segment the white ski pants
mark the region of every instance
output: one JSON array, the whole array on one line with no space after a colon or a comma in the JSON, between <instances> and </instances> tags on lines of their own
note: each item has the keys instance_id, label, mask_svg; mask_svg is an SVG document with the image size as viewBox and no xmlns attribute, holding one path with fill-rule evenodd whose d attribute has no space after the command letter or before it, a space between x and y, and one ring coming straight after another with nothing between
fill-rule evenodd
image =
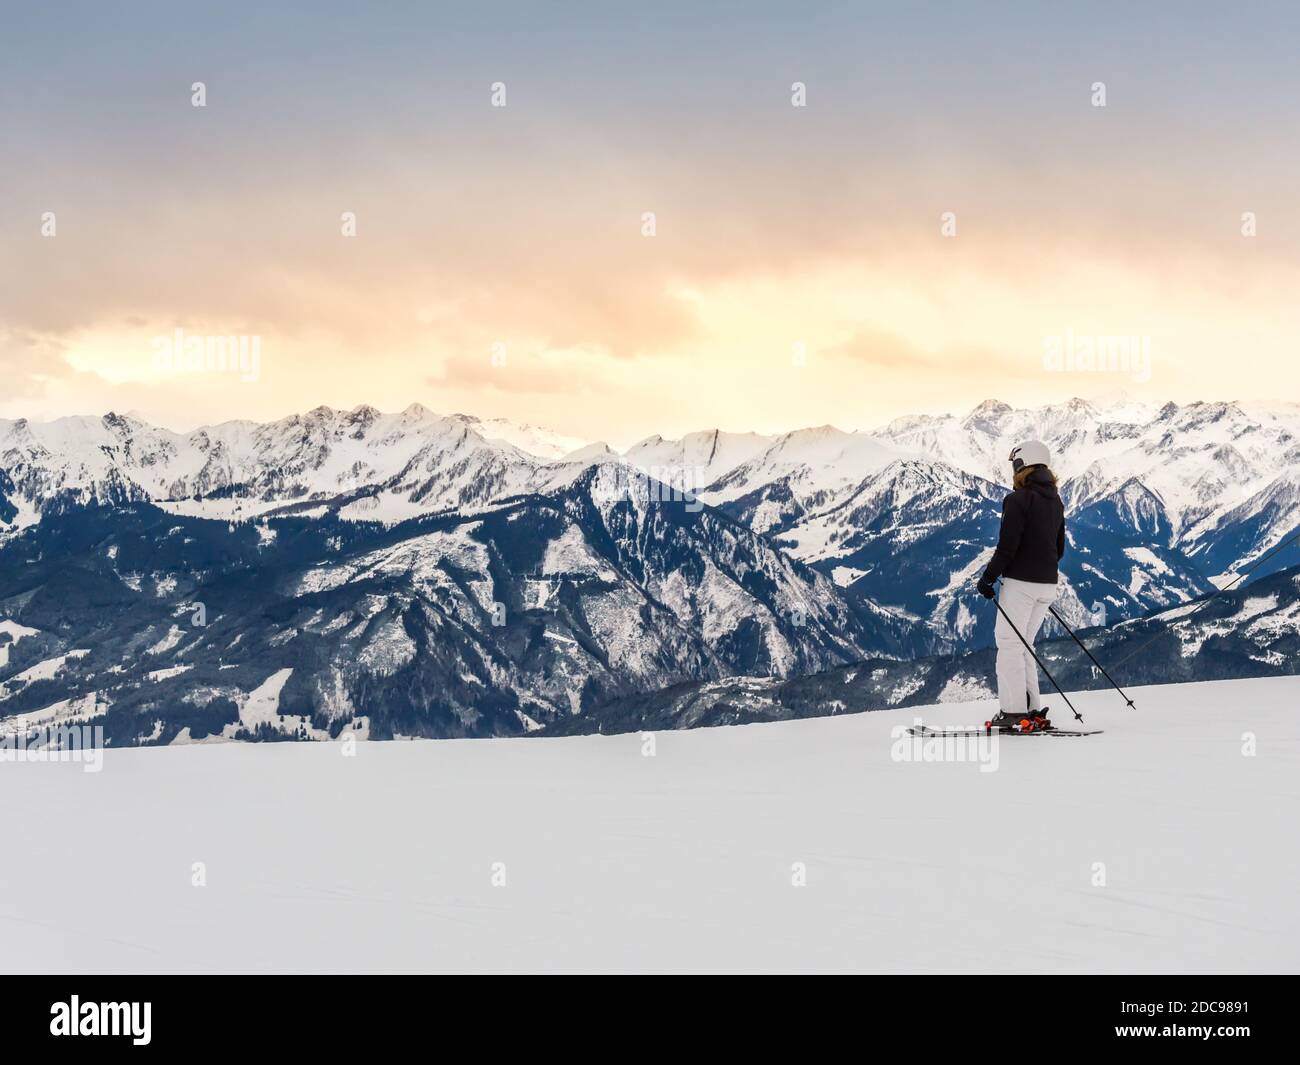
<instances>
[{"instance_id":1,"label":"white ski pants","mask_svg":"<svg viewBox=\"0 0 1300 1065\"><path fill-rule=\"evenodd\" d=\"M1007 624L1007 617L1031 646L1050 607L1057 595L1057 584L1035 583L1003 577L998 601L1002 608L998 613L995 626L995 640L997 649L996 670L1000 710L1012 714L1022 714L1027 710L1041 709L1037 666L1032 654Z\"/></svg>"}]
</instances>

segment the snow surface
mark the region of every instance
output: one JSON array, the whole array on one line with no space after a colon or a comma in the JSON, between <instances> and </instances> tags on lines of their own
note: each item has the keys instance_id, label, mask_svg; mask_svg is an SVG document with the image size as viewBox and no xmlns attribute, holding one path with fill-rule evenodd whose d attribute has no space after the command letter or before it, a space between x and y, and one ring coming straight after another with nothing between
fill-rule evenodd
<instances>
[{"instance_id":1,"label":"snow surface","mask_svg":"<svg viewBox=\"0 0 1300 1065\"><path fill-rule=\"evenodd\" d=\"M9 619L0 619L0 634L7 634L11 639L6 642L0 642L0 667L8 666L11 649L25 637L40 634L38 629L22 625Z\"/></svg>"},{"instance_id":2,"label":"snow surface","mask_svg":"<svg viewBox=\"0 0 1300 1065\"><path fill-rule=\"evenodd\" d=\"M4 684L22 686L36 681L53 679L63 667L69 658L77 658L82 657L90 653L89 649L76 649L62 655L41 661L25 670L8 679Z\"/></svg>"},{"instance_id":3,"label":"snow surface","mask_svg":"<svg viewBox=\"0 0 1300 1065\"><path fill-rule=\"evenodd\" d=\"M936 725L970 724L986 716L988 702L656 735L653 758L639 736L359 744L350 758L339 743L224 745L108 750L99 774L75 764L0 763L0 809L33 815L8 818L6 847L26 859L3 872L1 970L23 972L147 972L447 971L1294 972L1300 959L1299 849L1300 677L1133 689L1136 712L1105 691L1078 694L1076 703L1101 737L1002 739L994 773L969 762L895 762L892 731L919 716ZM194 862L206 863L207 887L190 886ZM791 886L795 862L807 863L807 887ZM115 830L87 833L87 811ZM1242 754L1246 731L1256 734L1257 755ZM505 887L490 884L497 862L504 863ZM1105 863L1106 886L1092 883L1097 862Z\"/></svg>"}]
</instances>

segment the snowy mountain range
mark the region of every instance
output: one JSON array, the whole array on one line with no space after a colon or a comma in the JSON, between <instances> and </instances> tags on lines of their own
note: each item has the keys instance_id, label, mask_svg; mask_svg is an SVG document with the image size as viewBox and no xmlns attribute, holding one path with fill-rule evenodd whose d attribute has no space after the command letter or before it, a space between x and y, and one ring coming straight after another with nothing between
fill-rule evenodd
<instances>
[{"instance_id":1,"label":"snowy mountain range","mask_svg":"<svg viewBox=\"0 0 1300 1065\"><path fill-rule=\"evenodd\" d=\"M1036 436L1051 446L1070 518L1060 609L1071 623L1111 625L1203 596L1236 565L1249 565L1300 527L1300 406L1071 402L1027 411L988 401L963 416L911 416L867 433L820 427L775 436L710 430L671 440L653 436L625 450L500 420L436 414L416 403L399 413L321 408L270 423L230 422L177 434L130 415L0 422L0 714L23 723L102 715L119 743L243 737L323 736L351 727L370 735L501 735L549 726L680 684L726 684L738 676L789 682L871 658L896 662L987 645L993 612L969 590L993 547L1012 442ZM1252 579L1295 562L1284 549Z\"/></svg>"},{"instance_id":2,"label":"snowy mountain range","mask_svg":"<svg viewBox=\"0 0 1300 1065\"><path fill-rule=\"evenodd\" d=\"M1069 513L1070 547L1063 564L1068 619L1080 623L1101 604L1110 620L1133 617L1211 590L1217 577L1264 554L1300 523L1300 407L1202 403L1148 407L1128 400L1096 405L1079 399L1034 410L1016 410L995 400L982 403L965 416L901 418L870 434L850 434L824 428L786 435L709 486L701 495L845 586L926 622L967 647L988 640L992 618L970 614L964 592L986 562L996 530L1008 474L1006 456L1014 442L1036 437L1050 445Z\"/></svg>"}]
</instances>

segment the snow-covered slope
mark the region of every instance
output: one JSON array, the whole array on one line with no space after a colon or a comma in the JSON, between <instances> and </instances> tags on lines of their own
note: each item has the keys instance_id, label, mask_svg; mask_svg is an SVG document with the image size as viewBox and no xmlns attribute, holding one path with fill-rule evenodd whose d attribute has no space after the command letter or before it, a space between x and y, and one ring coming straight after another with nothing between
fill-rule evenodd
<instances>
[{"instance_id":1,"label":"snow-covered slope","mask_svg":"<svg viewBox=\"0 0 1300 1065\"><path fill-rule=\"evenodd\" d=\"M1300 849L1290 845L1300 813L1294 774L1300 751L1300 678L1141 688L1135 713L1106 692L1082 693L1078 704L1101 737L1002 739L983 763L904 761L896 731L919 717L937 725L969 724L984 708L965 705L657 735L652 758L642 736L373 744L348 758L339 744L266 744L107 751L99 774L73 764L0 764L0 809L40 812L9 819L5 841L13 854L42 856L5 880L3 969L10 972L653 972L1292 973L1300 953ZM123 847L121 833L84 831L87 809L106 825L148 825ZM206 886L193 887L194 863L202 863Z\"/></svg>"},{"instance_id":2,"label":"snow-covered slope","mask_svg":"<svg viewBox=\"0 0 1300 1065\"><path fill-rule=\"evenodd\" d=\"M804 514L830 506L850 492L866 477L900 457L900 451L866 434L845 432L828 425L785 434L701 491L701 498L714 505L730 504L729 510L758 533L789 524Z\"/></svg>"},{"instance_id":3,"label":"snow-covered slope","mask_svg":"<svg viewBox=\"0 0 1300 1065\"><path fill-rule=\"evenodd\" d=\"M650 437L634 445L623 454L625 459L658 479L698 493L772 445L774 438L754 433L729 433L718 430L709 430L690 434L679 439L665 439L659 436Z\"/></svg>"},{"instance_id":4,"label":"snow-covered slope","mask_svg":"<svg viewBox=\"0 0 1300 1065\"><path fill-rule=\"evenodd\" d=\"M512 422L503 418L481 419L468 415L454 415L453 417L486 439L505 442L525 453L549 461L555 461L589 446L592 442L582 438L565 435L548 428Z\"/></svg>"}]
</instances>

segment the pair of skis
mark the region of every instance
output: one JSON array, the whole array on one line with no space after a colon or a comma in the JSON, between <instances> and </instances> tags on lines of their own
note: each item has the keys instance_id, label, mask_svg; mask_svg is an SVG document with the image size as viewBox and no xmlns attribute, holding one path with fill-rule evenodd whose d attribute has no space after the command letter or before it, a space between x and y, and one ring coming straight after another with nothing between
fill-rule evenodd
<instances>
[{"instance_id":1,"label":"pair of skis","mask_svg":"<svg viewBox=\"0 0 1300 1065\"><path fill-rule=\"evenodd\" d=\"M1100 734L1103 730L1061 729L1052 726L1024 731L1014 728L1004 728L986 723L984 728L937 730L921 724L908 729L909 734L925 738L946 737L964 738L996 735L1001 736L1062 736L1077 737ZM1082 724L1083 718L1037 654L1032 645L1012 622L998 599L993 599L994 604L1004 620L1061 696L1077 721ZM1049 606L1050 612L1125 700L1130 708L1134 706L1133 702L1113 680L1082 641L1065 622L1053 607Z\"/></svg>"},{"instance_id":2,"label":"pair of skis","mask_svg":"<svg viewBox=\"0 0 1300 1065\"><path fill-rule=\"evenodd\" d=\"M1102 734L1102 730L1080 730L1060 729L1053 727L1024 732L1018 730L991 726L980 728L950 729L937 729L922 725L908 727L908 734L923 738L961 738L991 736L1021 736L1025 737L1040 736L1078 737Z\"/></svg>"},{"instance_id":3,"label":"pair of skis","mask_svg":"<svg viewBox=\"0 0 1300 1065\"><path fill-rule=\"evenodd\" d=\"M1077 737L1101 734L1103 730L1062 729L1052 726L1024 731L1014 728L1004 728L986 723L983 728L949 729L935 729L921 724L907 729L910 735L923 738L967 738L987 736L1040 736ZM1083 718L1036 652L1031 644L1013 623L997 599L992 600L1005 621L1063 699L1077 721L1082 724ZM1050 612L1126 702L1129 708L1134 708L1134 703L1112 678L1088 648L1053 607L1049 606Z\"/></svg>"}]
</instances>

